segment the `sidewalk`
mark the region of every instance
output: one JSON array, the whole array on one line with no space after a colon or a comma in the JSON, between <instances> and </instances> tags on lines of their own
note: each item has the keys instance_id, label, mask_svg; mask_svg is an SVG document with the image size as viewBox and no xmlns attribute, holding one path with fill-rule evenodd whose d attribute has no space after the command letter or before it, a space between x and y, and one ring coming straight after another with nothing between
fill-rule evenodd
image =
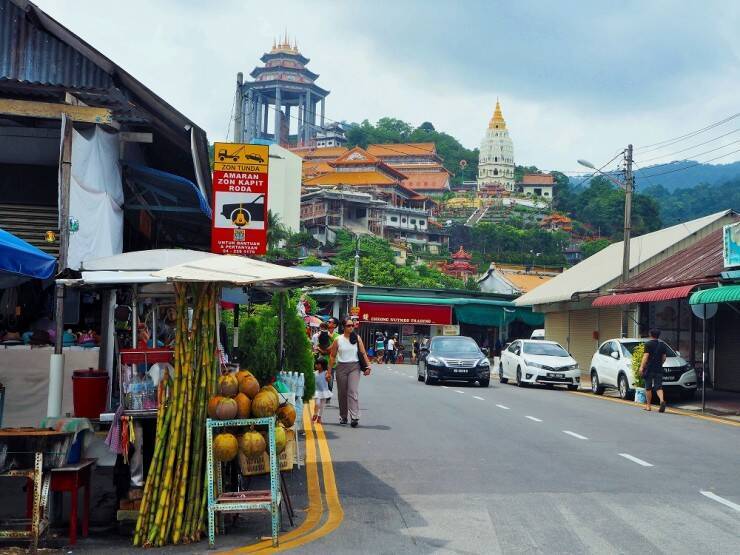
<instances>
[{"instance_id":1,"label":"sidewalk","mask_svg":"<svg viewBox=\"0 0 740 555\"><path fill-rule=\"evenodd\" d=\"M706 407L703 414L716 416L740 422L740 393L722 391L718 391L708 388L705 395L705 403ZM667 406L678 409L702 414L701 390L698 390L696 396L693 400L681 400L675 395L668 395L666 399ZM591 392L591 383L589 377L582 377L581 385L579 391ZM613 389L606 389L603 396L618 398L618 392Z\"/></svg>"}]
</instances>

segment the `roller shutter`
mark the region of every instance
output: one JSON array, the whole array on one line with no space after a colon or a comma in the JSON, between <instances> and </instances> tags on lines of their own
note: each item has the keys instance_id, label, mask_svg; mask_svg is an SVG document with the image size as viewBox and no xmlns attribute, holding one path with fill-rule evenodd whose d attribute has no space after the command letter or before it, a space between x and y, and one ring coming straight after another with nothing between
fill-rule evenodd
<instances>
[{"instance_id":1,"label":"roller shutter","mask_svg":"<svg viewBox=\"0 0 740 555\"><path fill-rule=\"evenodd\" d=\"M590 363L593 356L598 347L598 340L594 339L594 332L599 330L598 309L589 308L582 310L573 310L569 312L570 318L570 346L569 350L572 355L578 362L582 372L582 376L588 376Z\"/></svg>"},{"instance_id":2,"label":"roller shutter","mask_svg":"<svg viewBox=\"0 0 740 555\"><path fill-rule=\"evenodd\" d=\"M568 312L552 312L550 313L545 313L545 338L548 340L557 342L567 349L568 347Z\"/></svg>"},{"instance_id":3,"label":"roller shutter","mask_svg":"<svg viewBox=\"0 0 740 555\"><path fill-rule=\"evenodd\" d=\"M714 388L718 390L740 392L740 368L737 363L740 353L740 341L738 341L738 331L740 327L740 316L734 311L727 307L720 305L716 323Z\"/></svg>"},{"instance_id":4,"label":"roller shutter","mask_svg":"<svg viewBox=\"0 0 740 555\"><path fill-rule=\"evenodd\" d=\"M607 308L602 308L598 309L599 333L599 343L609 339L618 338L621 336L621 307L611 307Z\"/></svg>"}]
</instances>

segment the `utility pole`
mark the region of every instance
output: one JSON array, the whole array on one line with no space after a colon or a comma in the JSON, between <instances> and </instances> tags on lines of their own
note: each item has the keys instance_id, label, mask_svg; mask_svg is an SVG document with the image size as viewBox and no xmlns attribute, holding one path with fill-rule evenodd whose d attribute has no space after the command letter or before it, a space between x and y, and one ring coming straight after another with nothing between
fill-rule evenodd
<instances>
[{"instance_id":1,"label":"utility pole","mask_svg":"<svg viewBox=\"0 0 740 555\"><path fill-rule=\"evenodd\" d=\"M634 184L634 179L632 166L633 162L633 144L628 144L625 154L625 198L624 221L623 254L622 283L628 282L630 269L631 217L632 199ZM626 303L623 307L621 337L628 337L629 331L630 305Z\"/></svg>"},{"instance_id":2,"label":"utility pole","mask_svg":"<svg viewBox=\"0 0 740 555\"><path fill-rule=\"evenodd\" d=\"M359 274L359 268L360 256L359 251L360 241L360 237L361 236L357 235L355 255L354 274L354 279L352 303L353 308L357 306L358 285L357 285Z\"/></svg>"},{"instance_id":3,"label":"utility pole","mask_svg":"<svg viewBox=\"0 0 740 555\"><path fill-rule=\"evenodd\" d=\"M234 142L239 143L243 142L243 120L244 116L243 111L244 106L243 105L244 101L243 92L243 76L242 72L237 72L237 82L235 102L234 131Z\"/></svg>"}]
</instances>

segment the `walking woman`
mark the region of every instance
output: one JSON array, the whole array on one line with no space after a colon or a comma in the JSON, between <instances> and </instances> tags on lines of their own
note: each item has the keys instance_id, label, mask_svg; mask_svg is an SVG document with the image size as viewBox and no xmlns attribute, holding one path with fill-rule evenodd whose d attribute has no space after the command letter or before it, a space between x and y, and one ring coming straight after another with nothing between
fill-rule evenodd
<instances>
[{"instance_id":1,"label":"walking woman","mask_svg":"<svg viewBox=\"0 0 740 555\"><path fill-rule=\"evenodd\" d=\"M359 410L359 383L361 370L367 377L371 371L367 354L361 338L354 330L355 322L350 318L346 318L343 323L343 333L336 338L331 347L329 368L334 370L339 391L340 425L347 425L349 416L353 428L358 426L360 414Z\"/></svg>"}]
</instances>

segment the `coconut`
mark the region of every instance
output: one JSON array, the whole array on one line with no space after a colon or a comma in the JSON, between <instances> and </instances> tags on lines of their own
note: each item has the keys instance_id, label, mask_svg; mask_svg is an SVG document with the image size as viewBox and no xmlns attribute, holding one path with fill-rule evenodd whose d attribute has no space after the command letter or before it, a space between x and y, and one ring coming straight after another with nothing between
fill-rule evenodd
<instances>
[{"instance_id":1,"label":"coconut","mask_svg":"<svg viewBox=\"0 0 740 555\"><path fill-rule=\"evenodd\" d=\"M227 397L233 398L239 391L239 386L238 382L236 378L233 374L226 374L219 377L218 384L218 388L219 392L222 396Z\"/></svg>"},{"instance_id":2,"label":"coconut","mask_svg":"<svg viewBox=\"0 0 740 555\"><path fill-rule=\"evenodd\" d=\"M240 370L236 372L236 377L239 382L243 377L249 376L253 376L253 375L250 371L245 369Z\"/></svg>"},{"instance_id":3,"label":"coconut","mask_svg":"<svg viewBox=\"0 0 740 555\"><path fill-rule=\"evenodd\" d=\"M296 412L294 407L291 404L287 403L280 406L276 414L279 422L286 428L291 428L296 420Z\"/></svg>"},{"instance_id":4,"label":"coconut","mask_svg":"<svg viewBox=\"0 0 740 555\"><path fill-rule=\"evenodd\" d=\"M243 419L250 417L251 402L250 398L244 393L238 393L234 399L237 405L237 418Z\"/></svg>"},{"instance_id":5,"label":"coconut","mask_svg":"<svg viewBox=\"0 0 740 555\"><path fill-rule=\"evenodd\" d=\"M216 418L220 420L230 420L235 418L238 411L238 407L237 402L233 399L225 397L221 398L216 407Z\"/></svg>"},{"instance_id":6,"label":"coconut","mask_svg":"<svg viewBox=\"0 0 740 555\"><path fill-rule=\"evenodd\" d=\"M213 440L213 453L216 460L226 462L233 460L238 453L238 447L239 447L237 439L232 433L220 433Z\"/></svg>"},{"instance_id":7,"label":"coconut","mask_svg":"<svg viewBox=\"0 0 740 555\"><path fill-rule=\"evenodd\" d=\"M260 389L259 383L255 377L250 374L248 375L243 375L239 380L238 384L238 388L240 392L246 394L250 399L254 399L257 394L259 393Z\"/></svg>"},{"instance_id":8,"label":"coconut","mask_svg":"<svg viewBox=\"0 0 740 555\"><path fill-rule=\"evenodd\" d=\"M216 410L219 403L223 397L219 395L215 395L208 401L207 410L208 417L212 419L217 419Z\"/></svg>"},{"instance_id":9,"label":"coconut","mask_svg":"<svg viewBox=\"0 0 740 555\"><path fill-rule=\"evenodd\" d=\"M275 426L275 440L276 452L278 455L283 452L285 448L287 443L287 439L286 430L282 425Z\"/></svg>"},{"instance_id":10,"label":"coconut","mask_svg":"<svg viewBox=\"0 0 740 555\"><path fill-rule=\"evenodd\" d=\"M266 443L261 434L252 428L250 431L244 433L239 440L239 449L246 457L251 458L262 455L266 449Z\"/></svg>"},{"instance_id":11,"label":"coconut","mask_svg":"<svg viewBox=\"0 0 740 555\"><path fill-rule=\"evenodd\" d=\"M256 418L267 417L274 416L279 406L278 402L275 395L268 391L260 391L253 400L251 408L252 415Z\"/></svg>"}]
</instances>

